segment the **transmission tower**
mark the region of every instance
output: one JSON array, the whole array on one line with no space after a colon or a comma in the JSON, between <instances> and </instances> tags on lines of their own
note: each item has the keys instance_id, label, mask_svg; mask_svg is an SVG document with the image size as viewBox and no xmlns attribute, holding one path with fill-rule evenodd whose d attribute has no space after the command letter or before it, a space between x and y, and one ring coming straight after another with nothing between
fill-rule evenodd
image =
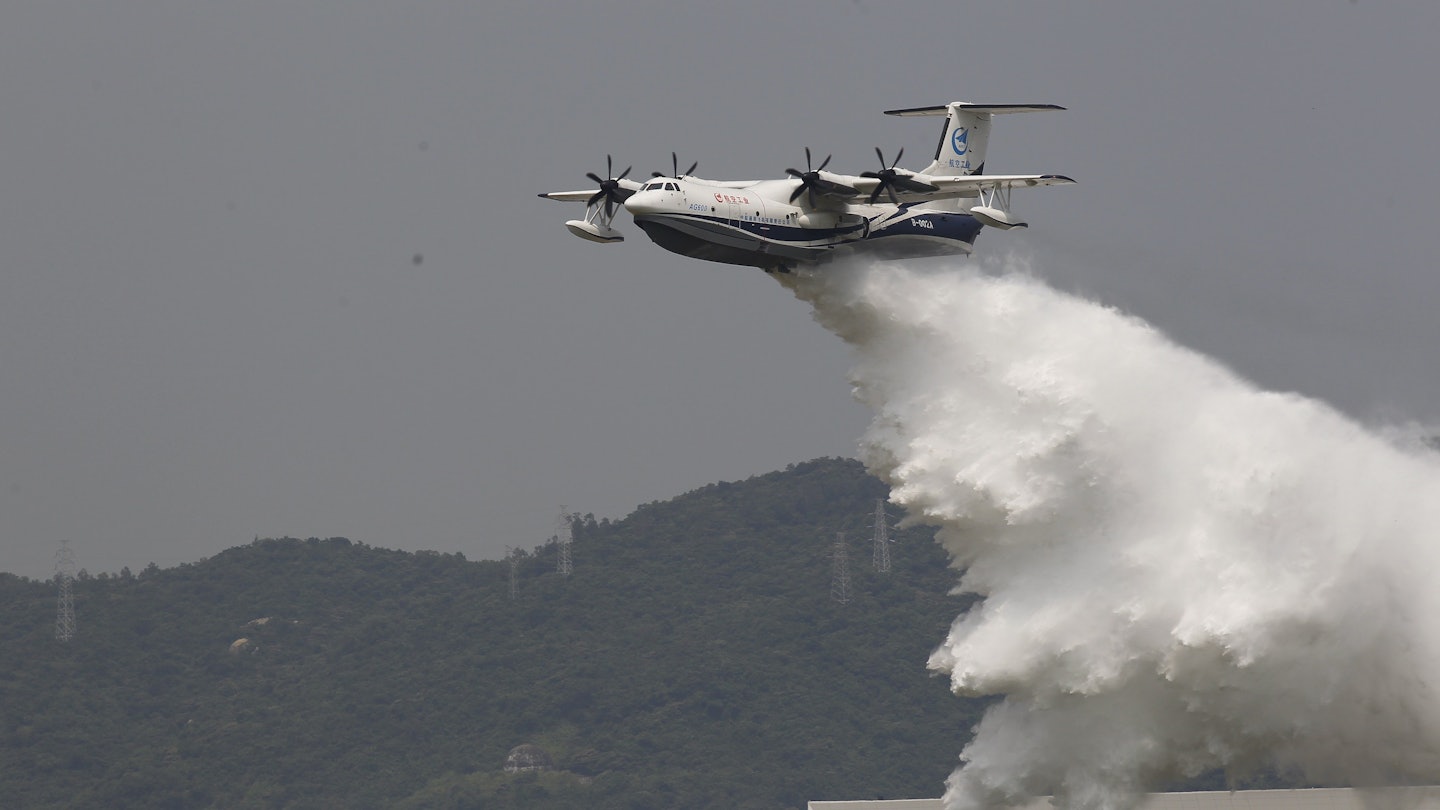
<instances>
[{"instance_id":1,"label":"transmission tower","mask_svg":"<svg viewBox=\"0 0 1440 810\"><path fill-rule=\"evenodd\" d=\"M519 550L506 546L506 556L509 567L509 597L512 602L518 600L518 579L519 555Z\"/></svg>"},{"instance_id":2,"label":"transmission tower","mask_svg":"<svg viewBox=\"0 0 1440 810\"><path fill-rule=\"evenodd\" d=\"M844 532L838 532L833 551L831 594L832 600L844 605L850 601L850 578L848 560L848 553Z\"/></svg>"},{"instance_id":3,"label":"transmission tower","mask_svg":"<svg viewBox=\"0 0 1440 810\"><path fill-rule=\"evenodd\" d=\"M61 541L61 548L56 554L55 577L58 589L56 632L57 641L68 643L73 639L76 629L73 598L73 584L76 568L74 554L68 546L68 541Z\"/></svg>"},{"instance_id":4,"label":"transmission tower","mask_svg":"<svg viewBox=\"0 0 1440 810\"><path fill-rule=\"evenodd\" d=\"M558 551L557 560L557 573L566 576L572 575L573 567L571 548L573 539L570 516L566 513L566 508L561 505L556 534Z\"/></svg>"},{"instance_id":5,"label":"transmission tower","mask_svg":"<svg viewBox=\"0 0 1440 810\"><path fill-rule=\"evenodd\" d=\"M874 535L873 564L876 571L884 574L891 570L891 564L889 548L891 541L889 537L887 518L883 499L877 499L874 523Z\"/></svg>"}]
</instances>

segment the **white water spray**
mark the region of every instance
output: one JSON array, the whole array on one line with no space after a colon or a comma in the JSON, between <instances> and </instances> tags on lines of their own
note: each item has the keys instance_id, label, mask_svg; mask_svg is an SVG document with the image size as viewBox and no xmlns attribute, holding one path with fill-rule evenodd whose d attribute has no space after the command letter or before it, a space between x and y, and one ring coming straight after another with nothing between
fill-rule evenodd
<instances>
[{"instance_id":1,"label":"white water spray","mask_svg":"<svg viewBox=\"0 0 1440 810\"><path fill-rule=\"evenodd\" d=\"M1216 363L1174 344L1139 319L1047 287L1012 259L992 275L965 261L940 269L838 263L788 282L823 324L852 345L854 392L875 414L861 447L868 468L892 486L891 499L931 525L964 572L960 587L985 598L957 622L929 662L963 695L1005 695L985 716L947 784L946 808L980 810L1052 793L1065 808L1130 808L1143 793L1221 766L1233 775L1266 765L1298 770L1315 784L1362 785L1440 779L1440 587L1440 463L1423 452L1403 450L1314 400L1258 390Z\"/></svg>"}]
</instances>

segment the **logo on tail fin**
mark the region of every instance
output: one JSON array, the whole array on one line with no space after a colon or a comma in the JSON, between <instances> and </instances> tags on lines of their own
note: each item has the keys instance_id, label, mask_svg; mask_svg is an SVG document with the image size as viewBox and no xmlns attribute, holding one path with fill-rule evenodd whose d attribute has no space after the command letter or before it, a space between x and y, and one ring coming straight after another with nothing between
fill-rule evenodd
<instances>
[{"instance_id":1,"label":"logo on tail fin","mask_svg":"<svg viewBox=\"0 0 1440 810\"><path fill-rule=\"evenodd\" d=\"M968 148L968 129L962 127L954 130L951 137L951 142L952 148L957 155L965 155Z\"/></svg>"}]
</instances>

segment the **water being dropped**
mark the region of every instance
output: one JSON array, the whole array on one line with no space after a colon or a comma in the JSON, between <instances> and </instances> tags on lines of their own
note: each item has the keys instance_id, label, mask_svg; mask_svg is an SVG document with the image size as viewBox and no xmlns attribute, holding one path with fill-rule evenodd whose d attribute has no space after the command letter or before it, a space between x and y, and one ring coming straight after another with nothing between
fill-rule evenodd
<instances>
[{"instance_id":1,"label":"water being dropped","mask_svg":"<svg viewBox=\"0 0 1440 810\"><path fill-rule=\"evenodd\" d=\"M963 573L960 586L985 598L954 624L929 661L963 695L1005 695L983 718L947 785L946 807L967 810L1017 804L1046 793L1072 808L1132 808L1143 793L1216 768L1238 774L1263 765L1295 770L1319 785L1366 785L1440 780L1440 587L1440 464L1426 451L1407 450L1313 399L1261 390L1210 359L1179 346L1142 320L1048 286L1013 259L985 268L960 260L944 265L837 263L783 280L853 352L853 390L875 415L861 443L864 460L913 519L933 524Z\"/></svg>"}]
</instances>

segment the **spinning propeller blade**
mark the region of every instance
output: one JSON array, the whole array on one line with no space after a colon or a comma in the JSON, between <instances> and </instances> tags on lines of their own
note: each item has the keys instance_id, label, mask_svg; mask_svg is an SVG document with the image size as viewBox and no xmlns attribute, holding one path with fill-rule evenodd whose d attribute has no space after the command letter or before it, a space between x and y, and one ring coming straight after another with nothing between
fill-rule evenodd
<instances>
[{"instance_id":1,"label":"spinning propeller blade","mask_svg":"<svg viewBox=\"0 0 1440 810\"><path fill-rule=\"evenodd\" d=\"M683 176L688 176L692 175L698 166L698 161L694 162L683 174L678 171L678 158L675 152L672 152L672 174L668 176L678 179ZM651 172L653 178L665 177L667 176L659 172Z\"/></svg>"},{"instance_id":2,"label":"spinning propeller blade","mask_svg":"<svg viewBox=\"0 0 1440 810\"><path fill-rule=\"evenodd\" d=\"M880 181L867 200L868 204L874 204L882 192L887 193L892 203L899 205L899 199L895 193L895 189L914 192L929 192L938 190L937 186L915 180L902 170L896 170L896 166L903 155L903 147L898 151L893 161L887 163L884 159L882 151L876 146L875 151L883 168L878 172L862 172L861 177L874 178Z\"/></svg>"},{"instance_id":3,"label":"spinning propeller blade","mask_svg":"<svg viewBox=\"0 0 1440 810\"><path fill-rule=\"evenodd\" d=\"M587 205L592 206L603 199L607 219L613 217L614 205L623 202L624 198L617 193L620 188L619 180L625 179L633 167L629 167L617 177L613 176L613 169L611 156L607 154L607 179L602 179L591 171L585 175L599 186L599 190L587 200Z\"/></svg>"},{"instance_id":4,"label":"spinning propeller blade","mask_svg":"<svg viewBox=\"0 0 1440 810\"><path fill-rule=\"evenodd\" d=\"M803 172L793 168L787 168L785 173L801 181L791 194L788 200L793 203L802 193L808 194L808 202L812 208L816 206L815 191L844 196L853 196L859 193L850 187L824 179L820 175L834 155L828 155L817 168L811 169L811 149L805 147L807 171Z\"/></svg>"}]
</instances>

